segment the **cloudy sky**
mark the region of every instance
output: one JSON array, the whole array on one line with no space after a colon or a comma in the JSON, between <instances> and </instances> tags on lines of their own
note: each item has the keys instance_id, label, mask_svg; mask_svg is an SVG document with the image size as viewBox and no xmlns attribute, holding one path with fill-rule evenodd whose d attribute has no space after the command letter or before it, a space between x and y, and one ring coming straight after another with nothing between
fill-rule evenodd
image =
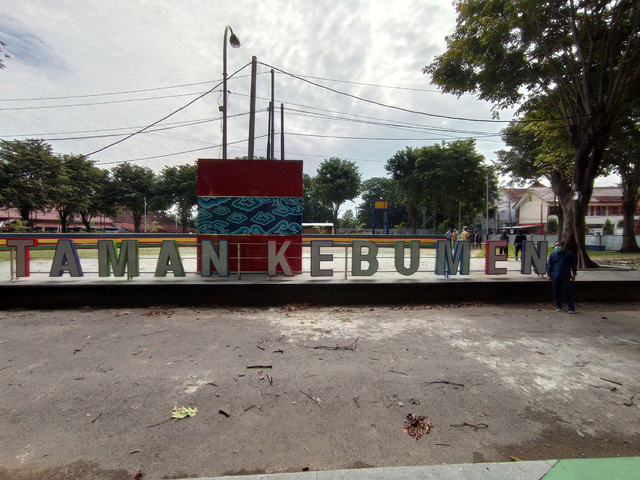
<instances>
[{"instance_id":1,"label":"cloudy sky","mask_svg":"<svg viewBox=\"0 0 640 480\"><path fill-rule=\"evenodd\" d=\"M331 1L169 0L47 0L0 0L0 39L9 45L5 49L10 55L0 73L0 139L44 138L59 153L87 154L96 151L176 111L213 88L211 92L149 130L90 156L105 169L123 161L135 162L158 171L167 166L194 162L198 158L220 158L222 140L220 111L224 27L229 24L243 45L238 49L228 48L228 73L236 75L228 81L228 157L247 156L251 57L258 57L256 139L256 155L266 155L267 107L270 95L270 68L275 68L276 158L280 158L280 104L285 108L285 158L304 160L304 171L314 176L319 163L332 156L355 161L364 179L385 175L384 164L399 150L463 138L477 137L477 149L490 161L495 160L495 151L504 148L498 133L505 124L492 121L491 106L469 95L459 98L441 93L420 70L446 49L445 36L454 31L455 11L449 0L396 1L352 0ZM510 120L512 111L502 111L499 119Z\"/></svg>"}]
</instances>

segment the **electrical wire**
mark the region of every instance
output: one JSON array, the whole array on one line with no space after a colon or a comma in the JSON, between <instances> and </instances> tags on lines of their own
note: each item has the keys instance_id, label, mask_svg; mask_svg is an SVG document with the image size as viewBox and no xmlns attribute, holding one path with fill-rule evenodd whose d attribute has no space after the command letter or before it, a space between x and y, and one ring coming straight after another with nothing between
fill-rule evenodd
<instances>
[{"instance_id":1,"label":"electrical wire","mask_svg":"<svg viewBox=\"0 0 640 480\"><path fill-rule=\"evenodd\" d=\"M510 123L510 120L500 120L478 119L435 114L426 112L419 111L391 105L361 97L334 89L330 87L316 83L301 77L295 75L278 68L262 62L257 62L266 67L272 69L292 78L305 82L309 84L329 91L333 93L355 99L356 100L390 109L401 111L407 113L415 114L435 118L454 120L487 123Z\"/></svg>"},{"instance_id":2,"label":"electrical wire","mask_svg":"<svg viewBox=\"0 0 640 480\"><path fill-rule=\"evenodd\" d=\"M125 141L134 136L139 134L163 121L188 107L208 94L214 91L218 86L222 85L222 81L220 83L191 101L155 122L135 132L130 134L123 138L106 146L92 152L81 156L81 158L85 158L105 150ZM227 78L231 78L248 66L252 63L248 63L239 69Z\"/></svg>"},{"instance_id":3,"label":"electrical wire","mask_svg":"<svg viewBox=\"0 0 640 480\"><path fill-rule=\"evenodd\" d=\"M106 96L120 95L136 93L140 93L178 88L210 84L220 80L211 80L209 81L199 82L177 85L144 89L115 92L91 94L77 95L53 97L24 98L22 99L0 99L0 102L31 101L56 100L78 98L86 98ZM244 75L236 77L238 79L250 77L250 75ZM261 72L257 75L263 75L269 72Z\"/></svg>"},{"instance_id":4,"label":"electrical wire","mask_svg":"<svg viewBox=\"0 0 640 480\"><path fill-rule=\"evenodd\" d=\"M216 148L219 148L223 145L219 144L185 151L172 153L140 158L134 159L123 160L106 162L97 162L96 166L110 165L111 164L128 163L168 157L208 150ZM246 139L236 141L232 142L227 142L227 145L233 145L243 143L249 141ZM257 139L267 137L268 133L263 135L254 137Z\"/></svg>"}]
</instances>

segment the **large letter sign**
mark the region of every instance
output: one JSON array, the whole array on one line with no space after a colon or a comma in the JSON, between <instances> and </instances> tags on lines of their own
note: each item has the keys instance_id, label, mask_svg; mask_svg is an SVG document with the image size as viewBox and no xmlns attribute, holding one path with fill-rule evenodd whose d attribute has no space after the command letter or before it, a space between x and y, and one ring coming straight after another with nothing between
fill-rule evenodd
<instances>
[{"instance_id":1,"label":"large letter sign","mask_svg":"<svg viewBox=\"0 0 640 480\"><path fill-rule=\"evenodd\" d=\"M57 244L50 272L50 277L61 277L65 271L69 272L71 277L82 277L83 273L78 255L73 240L69 239L60 239Z\"/></svg>"},{"instance_id":2,"label":"large letter sign","mask_svg":"<svg viewBox=\"0 0 640 480\"><path fill-rule=\"evenodd\" d=\"M333 269L321 269L320 264L323 261L333 261L333 254L329 253L321 253L321 247L330 248L334 245L332 240L313 240L310 242L311 256L311 277L328 276L333 276Z\"/></svg>"},{"instance_id":3,"label":"large letter sign","mask_svg":"<svg viewBox=\"0 0 640 480\"><path fill-rule=\"evenodd\" d=\"M111 268L113 265L113 274L117 277L124 277L126 267L127 275L130 278L139 276L139 267L138 240L128 239L122 241L121 247L118 254L115 240L98 240L99 277L109 277L111 273Z\"/></svg>"},{"instance_id":4,"label":"large letter sign","mask_svg":"<svg viewBox=\"0 0 640 480\"><path fill-rule=\"evenodd\" d=\"M446 240L438 240L436 244L436 252L435 275L441 275L450 274L455 276L458 265L459 265L460 274L465 275L469 275L470 267L470 241L466 240L457 242L453 256L452 254L450 241Z\"/></svg>"},{"instance_id":5,"label":"large letter sign","mask_svg":"<svg viewBox=\"0 0 640 480\"><path fill-rule=\"evenodd\" d=\"M374 242L368 241L357 240L352 243L353 252L352 263L352 276L371 276L377 272L379 265L379 263L377 259L378 247ZM368 269L362 269L362 262L364 261L368 262ZM363 247L367 249L367 253L362 252Z\"/></svg>"},{"instance_id":6,"label":"large letter sign","mask_svg":"<svg viewBox=\"0 0 640 480\"><path fill-rule=\"evenodd\" d=\"M405 249L405 242L401 240L397 240L395 243L394 253L395 267L398 272L403 275L412 275L417 271L420 265L420 240L410 240L410 267L405 267L404 251Z\"/></svg>"},{"instance_id":7,"label":"large letter sign","mask_svg":"<svg viewBox=\"0 0 640 480\"><path fill-rule=\"evenodd\" d=\"M507 261L507 254L497 254L496 251L499 248L508 248L508 240L498 240L496 241L487 241L485 248L486 252L485 275L507 274L507 268L497 268L495 264L498 261Z\"/></svg>"},{"instance_id":8,"label":"large letter sign","mask_svg":"<svg viewBox=\"0 0 640 480\"><path fill-rule=\"evenodd\" d=\"M154 277L165 277L168 271L172 271L175 277L182 277L186 276L178 249L177 244L175 240L164 240L161 245L161 248Z\"/></svg>"},{"instance_id":9,"label":"large letter sign","mask_svg":"<svg viewBox=\"0 0 640 480\"><path fill-rule=\"evenodd\" d=\"M8 239L6 243L8 247L16 247L16 263L17 267L16 272L16 277L26 277L30 276L30 246L37 246L37 240L33 239Z\"/></svg>"},{"instance_id":10,"label":"large letter sign","mask_svg":"<svg viewBox=\"0 0 640 480\"><path fill-rule=\"evenodd\" d=\"M546 266L548 243L547 241L538 241L537 251L532 241L526 241L523 245L523 251L521 261L521 274L531 274L532 263L536 274L541 275L545 274L546 270Z\"/></svg>"}]
</instances>

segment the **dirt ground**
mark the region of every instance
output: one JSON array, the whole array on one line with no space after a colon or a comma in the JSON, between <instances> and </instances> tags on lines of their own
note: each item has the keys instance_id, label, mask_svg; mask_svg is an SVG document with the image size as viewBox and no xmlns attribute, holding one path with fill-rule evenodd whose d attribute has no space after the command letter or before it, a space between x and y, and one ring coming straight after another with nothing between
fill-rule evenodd
<instances>
[{"instance_id":1,"label":"dirt ground","mask_svg":"<svg viewBox=\"0 0 640 480\"><path fill-rule=\"evenodd\" d=\"M344 308L301 305L269 309L175 308L166 305L134 310L0 311L0 478L15 480L131 479L138 473L150 479L429 464L640 455L640 304L578 304L578 315L559 313L547 303L536 305L466 305ZM432 429L417 441L403 430L408 413L425 416ZM172 420L173 408L198 407L196 416Z\"/></svg>"}]
</instances>

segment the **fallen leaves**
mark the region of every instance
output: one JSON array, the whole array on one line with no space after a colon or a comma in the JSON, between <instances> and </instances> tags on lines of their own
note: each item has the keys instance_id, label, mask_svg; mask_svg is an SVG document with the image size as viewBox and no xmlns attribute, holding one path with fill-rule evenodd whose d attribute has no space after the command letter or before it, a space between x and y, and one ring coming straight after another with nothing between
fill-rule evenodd
<instances>
[{"instance_id":1,"label":"fallen leaves","mask_svg":"<svg viewBox=\"0 0 640 480\"><path fill-rule=\"evenodd\" d=\"M424 435L429 433L432 427L431 423L427 421L425 416L421 416L409 413L405 422L403 431L411 436L417 440Z\"/></svg>"},{"instance_id":2,"label":"fallen leaves","mask_svg":"<svg viewBox=\"0 0 640 480\"><path fill-rule=\"evenodd\" d=\"M311 303L295 303L293 304L283 305L279 307L280 312L289 312L294 311L303 310L307 309L311 307Z\"/></svg>"},{"instance_id":3,"label":"fallen leaves","mask_svg":"<svg viewBox=\"0 0 640 480\"><path fill-rule=\"evenodd\" d=\"M174 405L172 412L172 418L181 419L188 417L192 417L196 415L198 411L197 407L182 407L180 408Z\"/></svg>"}]
</instances>

